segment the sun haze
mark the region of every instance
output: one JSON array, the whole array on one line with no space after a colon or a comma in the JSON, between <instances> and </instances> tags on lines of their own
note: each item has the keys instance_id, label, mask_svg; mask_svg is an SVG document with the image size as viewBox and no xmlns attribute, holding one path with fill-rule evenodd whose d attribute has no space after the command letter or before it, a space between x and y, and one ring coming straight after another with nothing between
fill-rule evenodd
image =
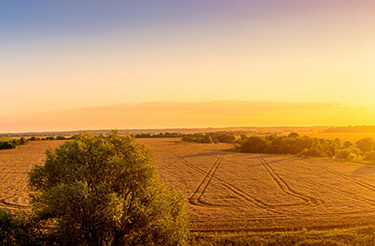
<instances>
[{"instance_id":1,"label":"sun haze","mask_svg":"<svg viewBox=\"0 0 375 246\"><path fill-rule=\"evenodd\" d=\"M3 3L0 12L0 88L1 95L0 132L113 128L145 128L267 125L329 125L374 124L375 86L375 2L370 0L356 1L343 0L317 1L276 0L254 1L195 0L189 1L69 1L10 1Z\"/></svg>"}]
</instances>

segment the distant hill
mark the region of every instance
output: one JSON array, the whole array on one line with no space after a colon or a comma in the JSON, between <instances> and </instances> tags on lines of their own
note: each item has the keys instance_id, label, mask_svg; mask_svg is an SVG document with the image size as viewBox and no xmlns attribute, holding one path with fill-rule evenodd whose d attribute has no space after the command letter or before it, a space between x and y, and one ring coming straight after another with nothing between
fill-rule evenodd
<instances>
[{"instance_id":1,"label":"distant hill","mask_svg":"<svg viewBox=\"0 0 375 246\"><path fill-rule=\"evenodd\" d=\"M320 131L331 129L333 129L328 126L304 127L295 127L282 126L278 127L237 127L215 128L175 128L153 129L118 129L120 134L132 133L130 134L149 133L167 133L165 132L174 133L198 133L220 131L245 131L264 134L271 133L279 133L296 131L297 132L306 132L319 130ZM25 136L23 137L40 136L71 136L77 134L81 132L89 132L95 134L105 134L110 132L110 129L102 129L100 130L86 130L64 131L33 132L13 133L0 133L0 137L18 137Z\"/></svg>"},{"instance_id":2,"label":"distant hill","mask_svg":"<svg viewBox=\"0 0 375 246\"><path fill-rule=\"evenodd\" d=\"M324 130L325 133L375 133L375 125L370 125L366 126L356 126L338 127L334 127Z\"/></svg>"}]
</instances>

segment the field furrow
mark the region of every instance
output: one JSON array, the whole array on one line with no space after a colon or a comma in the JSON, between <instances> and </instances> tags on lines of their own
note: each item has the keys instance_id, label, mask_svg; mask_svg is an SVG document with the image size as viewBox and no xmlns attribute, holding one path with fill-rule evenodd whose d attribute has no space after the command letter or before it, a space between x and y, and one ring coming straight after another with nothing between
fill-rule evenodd
<instances>
[{"instance_id":1,"label":"field furrow","mask_svg":"<svg viewBox=\"0 0 375 246\"><path fill-rule=\"evenodd\" d=\"M221 231L252 231L298 229L303 228L326 228L370 224L375 222L375 168L351 163L342 163L313 159L306 159L292 156L257 154L246 154L226 151L231 145L183 143L174 139L138 139L153 150L156 166L159 172L159 178L171 188L183 191L186 195L188 203L187 209L190 229L194 231L216 232ZM27 173L35 165L44 163L46 148L56 148L63 141L39 141L22 146L17 149L0 151L0 207L19 210L28 209Z\"/></svg>"}]
</instances>

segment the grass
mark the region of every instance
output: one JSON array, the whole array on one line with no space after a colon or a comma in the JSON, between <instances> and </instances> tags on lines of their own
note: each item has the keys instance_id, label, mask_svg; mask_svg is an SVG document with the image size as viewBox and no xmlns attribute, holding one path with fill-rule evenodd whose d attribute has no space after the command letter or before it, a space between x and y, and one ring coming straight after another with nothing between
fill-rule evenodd
<instances>
[{"instance_id":1,"label":"grass","mask_svg":"<svg viewBox=\"0 0 375 246\"><path fill-rule=\"evenodd\" d=\"M196 233L192 234L191 245L195 246L200 245L206 246L227 245L260 245L258 246L267 245L297 245L301 246L324 245L375 245L375 225L367 226L349 228L339 228L327 230L309 230L278 232L246 233L220 234L219 233L213 234L208 234Z\"/></svg>"},{"instance_id":2,"label":"grass","mask_svg":"<svg viewBox=\"0 0 375 246\"><path fill-rule=\"evenodd\" d=\"M0 142L4 142L11 141L14 139L12 138L4 137L0 137Z\"/></svg>"}]
</instances>

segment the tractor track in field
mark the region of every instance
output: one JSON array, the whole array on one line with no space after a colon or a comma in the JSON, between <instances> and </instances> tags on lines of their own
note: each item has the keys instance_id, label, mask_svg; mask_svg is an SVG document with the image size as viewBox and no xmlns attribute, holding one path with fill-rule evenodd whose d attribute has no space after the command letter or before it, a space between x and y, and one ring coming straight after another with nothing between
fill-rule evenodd
<instances>
[{"instance_id":1,"label":"tractor track in field","mask_svg":"<svg viewBox=\"0 0 375 246\"><path fill-rule=\"evenodd\" d=\"M258 157L258 159L272 179L277 185L284 194L298 198L302 200L303 200L306 205L314 206L323 204L324 202L323 201L303 194L298 192L291 188L285 180L279 175L275 172L275 171L267 162L263 157Z\"/></svg>"},{"instance_id":2,"label":"tractor track in field","mask_svg":"<svg viewBox=\"0 0 375 246\"><path fill-rule=\"evenodd\" d=\"M160 156L170 157L169 163L159 161L163 180L175 187L179 184L184 191L187 197L189 220L189 227L191 231L204 232L221 232L287 230L299 230L303 228L331 228L373 224L375 217L375 184L371 176L356 176L349 171L348 167L344 163L343 168L317 160L314 168L304 164L301 157L287 157L280 155L252 154L229 152L217 145L191 145L186 144L168 147L168 153ZM224 159L218 163L218 158L225 153ZM361 169L359 173L367 173L367 169ZM158 147L158 143L152 143ZM166 168L166 164L172 164ZM374 171L369 173L375 175Z\"/></svg>"},{"instance_id":3,"label":"tractor track in field","mask_svg":"<svg viewBox=\"0 0 375 246\"><path fill-rule=\"evenodd\" d=\"M171 164L166 164L158 168L159 171L161 171L169 167Z\"/></svg>"},{"instance_id":4,"label":"tractor track in field","mask_svg":"<svg viewBox=\"0 0 375 246\"><path fill-rule=\"evenodd\" d=\"M298 206L302 205L306 206L307 205L314 206L319 205L323 203L323 201L318 200L318 202L313 204L306 202L298 203L276 204L270 204L259 199L245 192L241 189L217 176L212 176L212 179L216 181L221 184L222 187L226 188L235 194L240 198L256 206L269 212L279 214L288 215L289 213L277 210L275 208L285 207ZM184 158L176 155L181 162L198 172L207 176L207 172L196 166L190 163ZM213 166L211 166L210 171L212 167L213 169ZM316 199L312 198L314 202L314 200Z\"/></svg>"},{"instance_id":5,"label":"tractor track in field","mask_svg":"<svg viewBox=\"0 0 375 246\"><path fill-rule=\"evenodd\" d=\"M370 199L360 196L359 196L354 193L347 191L342 190L329 185L322 184L314 181L305 181L303 182L308 183L315 186L333 191L333 192L338 194L347 196L351 198L365 203L372 206L375 206L375 200Z\"/></svg>"},{"instance_id":6,"label":"tractor track in field","mask_svg":"<svg viewBox=\"0 0 375 246\"><path fill-rule=\"evenodd\" d=\"M333 174L335 174L347 180L357 184L358 185L362 187L371 191L375 192L375 186L370 184L363 181L358 180L342 173L336 171L332 169L325 167L319 167L319 168L329 172Z\"/></svg>"},{"instance_id":7,"label":"tractor track in field","mask_svg":"<svg viewBox=\"0 0 375 246\"><path fill-rule=\"evenodd\" d=\"M222 154L218 156L218 157L210 168L193 193L190 197L189 200L190 203L196 205L201 204L210 205L214 205L202 201L201 199L204 194L205 193L207 188L214 176L221 162L225 155L226 154Z\"/></svg>"},{"instance_id":8,"label":"tractor track in field","mask_svg":"<svg viewBox=\"0 0 375 246\"><path fill-rule=\"evenodd\" d=\"M318 168L336 175L354 183L368 190L375 192L375 185L370 184L366 182L362 181L359 180L342 173L334 170L330 168L326 167L318 166ZM316 167L315 163L309 160L306 160L304 161Z\"/></svg>"},{"instance_id":9,"label":"tractor track in field","mask_svg":"<svg viewBox=\"0 0 375 246\"><path fill-rule=\"evenodd\" d=\"M54 149L65 141L35 141L11 150L0 150L0 207L13 210L26 210L30 208L28 204L28 191L27 187L28 173L34 165L42 165L45 161L46 157L45 154L45 150L49 148Z\"/></svg>"},{"instance_id":10,"label":"tractor track in field","mask_svg":"<svg viewBox=\"0 0 375 246\"><path fill-rule=\"evenodd\" d=\"M239 188L216 176L212 176L212 179L219 182L220 183L222 187L226 188L235 194L242 199L248 202L249 202L255 206L265 210L269 212L280 214L282 214L282 212L274 209L266 203L246 193ZM207 175L207 172L196 166L190 163L184 158L176 155L176 156L182 163L196 171L202 174Z\"/></svg>"}]
</instances>

